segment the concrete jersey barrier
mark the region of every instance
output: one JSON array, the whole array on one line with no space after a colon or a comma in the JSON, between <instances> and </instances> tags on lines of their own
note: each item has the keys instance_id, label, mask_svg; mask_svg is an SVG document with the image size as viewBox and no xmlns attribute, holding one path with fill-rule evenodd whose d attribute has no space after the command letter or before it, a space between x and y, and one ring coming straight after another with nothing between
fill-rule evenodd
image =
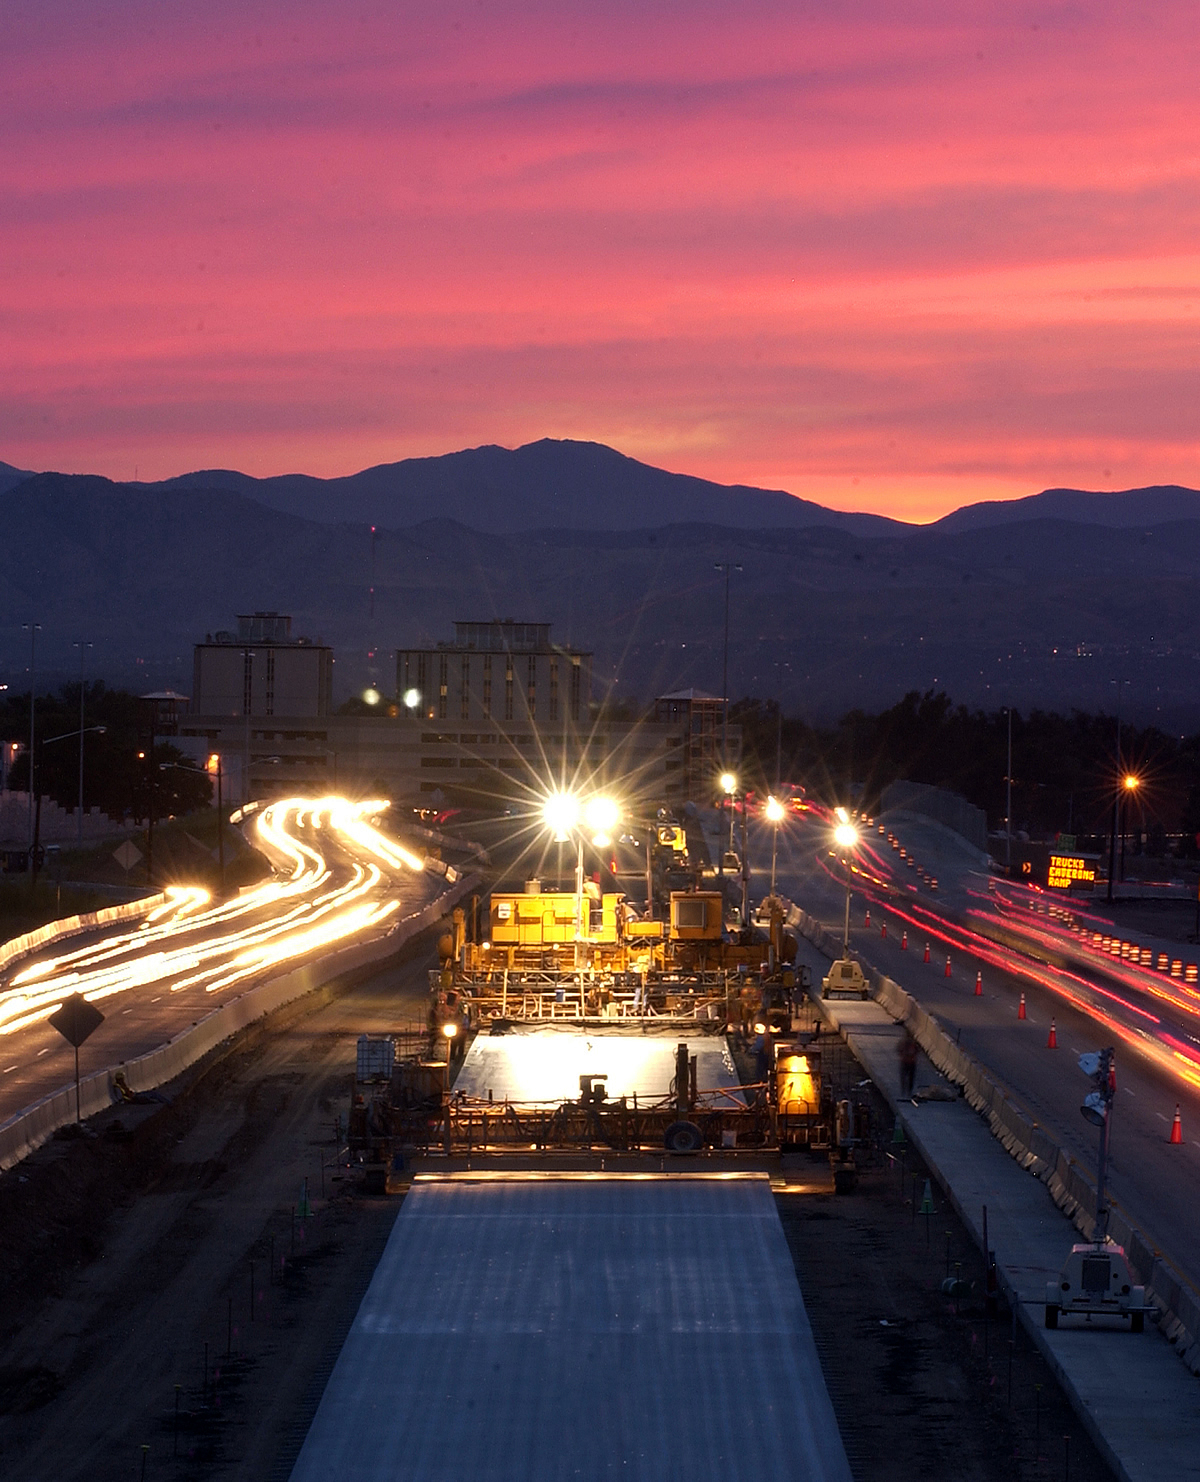
<instances>
[{"instance_id":1,"label":"concrete jersey barrier","mask_svg":"<svg viewBox=\"0 0 1200 1482\"><path fill-rule=\"evenodd\" d=\"M51 942L70 937L91 929L122 921L136 919L165 903L167 898L164 893L157 893L138 900L104 908L98 911L78 914L52 922L0 944L0 972L21 957Z\"/></svg>"},{"instance_id":2,"label":"concrete jersey barrier","mask_svg":"<svg viewBox=\"0 0 1200 1482\"><path fill-rule=\"evenodd\" d=\"M254 987L233 998L161 1046L141 1056L80 1078L80 1116L86 1119L114 1105L113 1077L121 1071L131 1092L145 1092L168 1083L235 1034L262 1017L358 968L386 960L412 939L435 924L447 910L479 884L478 876L467 876L418 911L400 919L385 934L366 942L352 943ZM56 1090L0 1125L0 1171L14 1166L76 1116L74 1084Z\"/></svg>"},{"instance_id":3,"label":"concrete jersey barrier","mask_svg":"<svg viewBox=\"0 0 1200 1482\"><path fill-rule=\"evenodd\" d=\"M944 1032L938 1021L892 980L858 957L862 969L872 983L875 999L894 1019L905 1024L936 1069L961 1088L968 1103L987 1120L994 1135L1013 1158L1047 1187L1055 1203L1090 1240L1095 1218L1096 1194L1094 1182L1074 1158L1066 1154L1045 1130L1022 1111L1005 1088ZM1110 1211L1109 1233L1124 1249L1147 1293L1160 1310L1160 1328L1193 1373L1200 1374L1200 1293L1168 1262L1151 1240L1115 1204ZM833 959L841 955L842 943L800 907L790 905L787 923Z\"/></svg>"}]
</instances>

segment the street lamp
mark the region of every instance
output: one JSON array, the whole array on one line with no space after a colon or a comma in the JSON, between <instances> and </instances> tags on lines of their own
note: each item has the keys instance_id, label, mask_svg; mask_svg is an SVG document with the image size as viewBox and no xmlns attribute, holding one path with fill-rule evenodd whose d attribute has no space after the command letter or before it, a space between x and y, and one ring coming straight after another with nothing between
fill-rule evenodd
<instances>
[{"instance_id":1,"label":"street lamp","mask_svg":"<svg viewBox=\"0 0 1200 1482\"><path fill-rule=\"evenodd\" d=\"M157 773L167 770L181 770L197 776L199 769L193 764L184 764L169 762L156 764L152 752L139 751L137 755L139 761L145 761L147 766L148 784L148 824L146 842L146 859L147 883L152 885L153 838L155 793L157 786Z\"/></svg>"},{"instance_id":2,"label":"street lamp","mask_svg":"<svg viewBox=\"0 0 1200 1482\"><path fill-rule=\"evenodd\" d=\"M1126 773L1122 780L1122 787L1125 799L1131 800L1136 795L1141 780L1136 774ZM1120 834L1120 869L1121 881L1125 880L1125 852L1127 813L1122 806Z\"/></svg>"},{"instance_id":3,"label":"street lamp","mask_svg":"<svg viewBox=\"0 0 1200 1482\"><path fill-rule=\"evenodd\" d=\"M78 793L77 841L77 847L82 851L83 839L82 825L84 802L84 704L85 700L84 677L85 650L93 648L91 641L78 640L73 642L73 646L78 648L80 653L80 689L79 736Z\"/></svg>"},{"instance_id":4,"label":"street lamp","mask_svg":"<svg viewBox=\"0 0 1200 1482\"><path fill-rule=\"evenodd\" d=\"M1109 864L1106 897L1110 904L1113 900L1114 877L1116 870L1116 845L1122 790L1119 783L1114 792L1109 858ZM1117 687L1116 726L1116 764L1118 778L1124 774L1121 747L1121 705L1123 686L1130 681L1124 678L1109 681Z\"/></svg>"},{"instance_id":5,"label":"street lamp","mask_svg":"<svg viewBox=\"0 0 1200 1482\"><path fill-rule=\"evenodd\" d=\"M722 764L728 767L728 715L729 711L728 688L728 656L730 593L730 577L733 570L742 572L742 564L727 562L714 563L714 569L723 570L725 577L723 669L722 693L723 713L722 736Z\"/></svg>"},{"instance_id":6,"label":"street lamp","mask_svg":"<svg viewBox=\"0 0 1200 1482\"><path fill-rule=\"evenodd\" d=\"M843 810L839 810L842 819L834 830L834 842L843 850L843 860L846 870L846 888L843 949L843 958L849 958L850 930L851 876L850 853L858 844L859 836L857 829L850 823Z\"/></svg>"},{"instance_id":7,"label":"street lamp","mask_svg":"<svg viewBox=\"0 0 1200 1482\"><path fill-rule=\"evenodd\" d=\"M567 792L556 792L549 796L543 806L543 821L557 843L568 842L579 818L579 802L575 795Z\"/></svg>"},{"instance_id":8,"label":"street lamp","mask_svg":"<svg viewBox=\"0 0 1200 1482\"><path fill-rule=\"evenodd\" d=\"M592 842L595 848L606 848L611 841L611 835L615 829L620 818L620 811L615 801L608 797L600 796L589 800L584 809L584 819L593 836Z\"/></svg>"},{"instance_id":9,"label":"street lamp","mask_svg":"<svg viewBox=\"0 0 1200 1482\"><path fill-rule=\"evenodd\" d=\"M785 815L785 811L781 803L773 796L769 796L765 808L766 819L773 824L773 839L771 881L771 896L775 896L777 851L779 825Z\"/></svg>"},{"instance_id":10,"label":"street lamp","mask_svg":"<svg viewBox=\"0 0 1200 1482\"><path fill-rule=\"evenodd\" d=\"M104 725L91 726L43 739L40 743L39 757L47 746L62 740L78 737L82 753L84 735L89 733L104 734L108 728ZM39 805L36 811L32 851L31 867L35 881L37 872L37 856L40 845L40 794ZM31 753L30 781L33 786L33 758ZM82 808L82 792L79 804Z\"/></svg>"},{"instance_id":11,"label":"street lamp","mask_svg":"<svg viewBox=\"0 0 1200 1482\"><path fill-rule=\"evenodd\" d=\"M1006 848L1005 866L1007 874L1011 875L1011 843L1012 839L1011 818L1012 772L1012 709L1010 705L1006 708L1007 724L1007 758L1005 782L1006 786L1005 820Z\"/></svg>"},{"instance_id":12,"label":"street lamp","mask_svg":"<svg viewBox=\"0 0 1200 1482\"><path fill-rule=\"evenodd\" d=\"M549 795L543 804L542 813L543 822L556 843L568 843L573 837L576 843L575 900L575 967L579 967L579 944L582 939L583 890L583 850L585 833L589 835L594 848L605 847L620 818L620 809L614 800L600 794L583 802L575 793L560 791Z\"/></svg>"},{"instance_id":13,"label":"street lamp","mask_svg":"<svg viewBox=\"0 0 1200 1482\"><path fill-rule=\"evenodd\" d=\"M35 849L35 833L33 773L35 750L35 680L36 634L42 627L41 623L31 622L22 625L23 630L29 631L31 647L30 674L30 735L29 758L28 839L31 852Z\"/></svg>"},{"instance_id":14,"label":"street lamp","mask_svg":"<svg viewBox=\"0 0 1200 1482\"><path fill-rule=\"evenodd\" d=\"M728 806L730 810L729 837L729 848L733 846L733 800L737 787L737 776L729 771L724 771L720 776L719 781L723 796L722 809ZM718 857L718 877L724 877L724 856L726 848L724 823L722 819L719 831L720 835Z\"/></svg>"},{"instance_id":15,"label":"street lamp","mask_svg":"<svg viewBox=\"0 0 1200 1482\"><path fill-rule=\"evenodd\" d=\"M220 891L223 899L225 892L225 868L223 830L223 806L222 785L223 777L222 760L220 754L215 752L209 755L206 768L210 775L215 776L217 785L218 834L218 850L220 881Z\"/></svg>"}]
</instances>

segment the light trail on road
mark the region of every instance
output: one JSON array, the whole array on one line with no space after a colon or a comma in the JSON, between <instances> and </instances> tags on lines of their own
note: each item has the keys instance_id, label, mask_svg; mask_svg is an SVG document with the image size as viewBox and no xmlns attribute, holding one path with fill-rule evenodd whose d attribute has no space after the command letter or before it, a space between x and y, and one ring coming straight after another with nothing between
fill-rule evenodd
<instances>
[{"instance_id":1,"label":"light trail on road","mask_svg":"<svg viewBox=\"0 0 1200 1482\"><path fill-rule=\"evenodd\" d=\"M369 820L388 805L329 797L320 799L284 799L265 806L252 822L255 842L277 870L277 876L226 901L211 904L208 893L194 886L168 889L166 902L152 911L136 929L120 931L73 950L39 960L10 974L0 993L0 1035L10 1035L46 1019L74 992L93 1002L151 986L172 993L198 988L213 995L328 947L382 927L401 905L393 890L395 874L423 869L423 860L380 832ZM324 851L331 846L349 861L349 879L336 884Z\"/></svg>"},{"instance_id":2,"label":"light trail on road","mask_svg":"<svg viewBox=\"0 0 1200 1482\"><path fill-rule=\"evenodd\" d=\"M859 849L865 863L850 865L855 890L869 903L956 952L1047 991L1104 1026L1112 1034L1192 1090L1200 1089L1200 994L1161 975L1106 959L1096 965L1108 982L1104 983L1048 956L1063 959L1079 953L1079 938L1065 930L1049 931L1047 921L1010 892L1001 899L970 891L974 903L960 921L919 901L916 887L908 878L893 873L887 853L874 848L870 836L865 834ZM817 849L813 862L835 887L845 888L844 866L831 864L828 847ZM967 924L971 921L1017 936L1021 945L1013 946ZM1162 1016L1165 1009L1173 1010L1177 1022L1167 1023ZM833 828L829 816L820 818L822 827Z\"/></svg>"},{"instance_id":3,"label":"light trail on road","mask_svg":"<svg viewBox=\"0 0 1200 1482\"><path fill-rule=\"evenodd\" d=\"M1096 928L1112 936L1115 926L1093 915L1094 903L1053 897L1037 887L990 877L984 860L923 832L919 821L897 819L884 827L906 830L905 844L928 869L922 878L873 828L854 853L852 942L856 953L893 978L990 1077L1022 1114L1085 1170L1095 1165L1094 1131L1078 1114L1086 1085L1075 1058L1106 1043L1118 1046L1121 1103L1109 1171L1113 1198L1175 1275L1200 1290L1195 1228L1200 1215L1200 1142L1194 1131L1200 1108L1200 1076L1188 985L1162 971L1138 970L1093 946ZM841 851L832 849L832 819L810 810L812 826L794 829L789 840L785 890L841 942L846 872ZM1177 1103L1182 1105L1183 1135L1179 1146L1168 1140ZM1072 929L1072 916L1091 930L1088 942ZM1021 993L1028 993L1028 1015L1018 1014ZM931 961L922 961L925 942L933 944ZM946 954L952 956L953 972L942 971ZM935 892L930 883L939 869L943 876ZM975 927L1004 935L999 942ZM1057 1039L1048 1035L1057 1014ZM1144 991L1151 981L1162 996Z\"/></svg>"}]
</instances>

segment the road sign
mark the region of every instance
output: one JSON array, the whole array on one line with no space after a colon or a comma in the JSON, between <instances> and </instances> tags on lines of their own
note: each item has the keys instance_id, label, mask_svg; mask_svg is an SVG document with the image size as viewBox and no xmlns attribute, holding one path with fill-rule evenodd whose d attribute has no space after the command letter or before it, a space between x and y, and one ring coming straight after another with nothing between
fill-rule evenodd
<instances>
[{"instance_id":1,"label":"road sign","mask_svg":"<svg viewBox=\"0 0 1200 1482\"><path fill-rule=\"evenodd\" d=\"M104 1015L77 992L66 999L58 1010L49 1017L49 1023L74 1047L77 1124L80 1120L79 1048L104 1021Z\"/></svg>"},{"instance_id":2,"label":"road sign","mask_svg":"<svg viewBox=\"0 0 1200 1482\"><path fill-rule=\"evenodd\" d=\"M49 1017L49 1023L77 1050L104 1021L104 1016L98 1009L76 992L64 1001L61 1007Z\"/></svg>"},{"instance_id":3,"label":"road sign","mask_svg":"<svg viewBox=\"0 0 1200 1482\"><path fill-rule=\"evenodd\" d=\"M127 873L142 857L141 851L129 840L125 840L114 852L113 858Z\"/></svg>"}]
</instances>

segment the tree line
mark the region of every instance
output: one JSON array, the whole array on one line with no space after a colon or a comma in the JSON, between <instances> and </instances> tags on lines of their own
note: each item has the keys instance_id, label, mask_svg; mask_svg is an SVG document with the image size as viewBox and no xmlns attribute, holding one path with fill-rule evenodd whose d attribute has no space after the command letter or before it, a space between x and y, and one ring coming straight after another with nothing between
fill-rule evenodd
<instances>
[{"instance_id":1,"label":"tree line","mask_svg":"<svg viewBox=\"0 0 1200 1482\"><path fill-rule=\"evenodd\" d=\"M207 774L167 741L156 741L151 752L143 702L134 694L95 682L83 686L84 808L97 808L115 818L131 817L139 821L153 813L156 818L189 813L211 802L212 786ZM75 809L79 797L80 684L68 683L55 692L36 696L36 792L67 809ZM10 755L13 742L21 748L8 770L7 787L27 792L29 784L29 693L0 697L0 736Z\"/></svg>"},{"instance_id":2,"label":"tree line","mask_svg":"<svg viewBox=\"0 0 1200 1482\"><path fill-rule=\"evenodd\" d=\"M957 792L986 812L991 830L1004 828L1009 716L1005 710L973 710L932 689L907 693L898 704L875 714L853 709L829 727L781 714L775 701L747 698L730 705L730 719L742 726L744 766L751 784L769 790L776 777L777 757L782 780L803 785L813 796L829 804L853 801L874 812L885 788L897 779L925 783ZM1200 826L1200 735L1173 737L1154 727L1122 725L1119 760L1115 715L1012 710L1012 828L1036 836L1106 834L1111 826L1114 799L1121 777L1136 777L1137 788L1124 793L1124 829L1147 834L1151 850L1164 848L1168 835L1182 834L1182 851L1195 857Z\"/></svg>"}]
</instances>

